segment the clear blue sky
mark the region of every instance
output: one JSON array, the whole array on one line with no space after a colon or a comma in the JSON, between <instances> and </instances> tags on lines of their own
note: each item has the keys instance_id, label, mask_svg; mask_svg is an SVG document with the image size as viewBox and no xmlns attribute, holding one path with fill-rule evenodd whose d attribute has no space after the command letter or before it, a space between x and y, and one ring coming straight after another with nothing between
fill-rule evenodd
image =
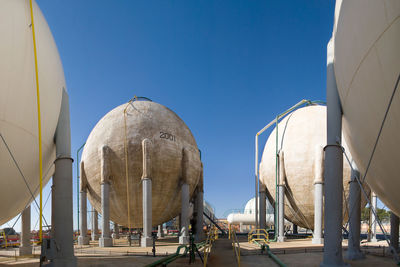
<instances>
[{"instance_id":1,"label":"clear blue sky","mask_svg":"<svg viewBox=\"0 0 400 267\"><path fill-rule=\"evenodd\" d=\"M83 1L37 0L51 28L62 59L70 99L73 155L84 142L99 119L116 106L126 102L135 95L147 97L172 109L183 119L192 131L201 150L204 167L205 197L216 209L217 216L222 216L228 209L241 208L254 194L254 134L282 111L303 99L325 99L325 86L326 46L331 36L334 11L334 1L309 0L277 1L121 1L87 0ZM74 213L76 214L76 191L74 186ZM48 210L46 217L51 218ZM74 184L76 180L74 169Z\"/></svg>"}]
</instances>

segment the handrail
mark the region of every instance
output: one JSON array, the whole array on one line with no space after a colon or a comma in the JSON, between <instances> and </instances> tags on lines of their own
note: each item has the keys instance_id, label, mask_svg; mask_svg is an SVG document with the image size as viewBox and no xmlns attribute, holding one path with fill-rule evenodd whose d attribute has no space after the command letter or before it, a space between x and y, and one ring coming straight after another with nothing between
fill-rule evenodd
<instances>
[{"instance_id":1,"label":"handrail","mask_svg":"<svg viewBox=\"0 0 400 267\"><path fill-rule=\"evenodd\" d=\"M237 238L235 229L231 229L231 233L233 238L232 239L232 245L236 258L237 262L239 267L241 266L240 253L240 243L239 243Z\"/></svg>"},{"instance_id":2,"label":"handrail","mask_svg":"<svg viewBox=\"0 0 400 267\"><path fill-rule=\"evenodd\" d=\"M5 243L4 247L7 248L8 246L7 241L7 237L6 237L4 229L3 231L2 229L1 233L3 236Z\"/></svg>"},{"instance_id":3,"label":"handrail","mask_svg":"<svg viewBox=\"0 0 400 267\"><path fill-rule=\"evenodd\" d=\"M178 246L176 253L173 254L167 257L165 257L150 264L146 265L146 267L153 267L158 266L160 265L165 266L178 258L186 255L188 251L188 247L185 245L182 245ZM184 252L181 254L180 252L182 248L185 248Z\"/></svg>"},{"instance_id":4,"label":"handrail","mask_svg":"<svg viewBox=\"0 0 400 267\"><path fill-rule=\"evenodd\" d=\"M269 236L268 232L264 229L255 229L248 233L248 242L250 243L256 241L262 241L266 244L269 243Z\"/></svg>"},{"instance_id":5,"label":"handrail","mask_svg":"<svg viewBox=\"0 0 400 267\"><path fill-rule=\"evenodd\" d=\"M207 236L206 242L205 242L203 251L204 253L203 259L204 267L208 266L207 265L208 257L211 251L213 243L217 238L218 240L218 229L217 229L214 224L209 231L209 232Z\"/></svg>"},{"instance_id":6,"label":"handrail","mask_svg":"<svg viewBox=\"0 0 400 267\"><path fill-rule=\"evenodd\" d=\"M220 230L223 235L226 235L226 232L208 215L203 211L203 215L207 217L206 218L210 220L214 225L215 226Z\"/></svg>"}]
</instances>

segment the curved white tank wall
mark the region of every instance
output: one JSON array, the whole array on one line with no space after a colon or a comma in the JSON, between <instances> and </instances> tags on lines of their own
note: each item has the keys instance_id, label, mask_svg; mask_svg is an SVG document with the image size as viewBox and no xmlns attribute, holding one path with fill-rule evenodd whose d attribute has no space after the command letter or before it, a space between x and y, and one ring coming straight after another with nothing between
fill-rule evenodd
<instances>
[{"instance_id":1,"label":"curved white tank wall","mask_svg":"<svg viewBox=\"0 0 400 267\"><path fill-rule=\"evenodd\" d=\"M335 25L333 34L334 42L334 63L336 78L344 116L343 128L345 137L349 142L349 148L362 175L365 172L392 93L400 73L400 1L396 0L376 1L354 0L350 1L338 1L336 6ZM373 158L366 179L371 188L385 204L399 216L400 212L400 182L398 178L400 171L400 144L399 140L400 118L400 91L397 89Z\"/></svg>"},{"instance_id":2,"label":"curved white tank wall","mask_svg":"<svg viewBox=\"0 0 400 267\"><path fill-rule=\"evenodd\" d=\"M317 146L322 149L326 144L326 106L308 106L299 109L290 114L279 122L278 132L279 138L278 146L284 153L284 165L286 174L285 217L295 224L308 229L314 229L314 173L316 153ZM276 129L274 129L270 135L265 145L260 166L260 182L266 185L268 191L272 198L275 199L275 176L276 160L275 156L276 152ZM344 167L343 175L344 177L344 194L348 196L350 173L350 167L345 157L343 161ZM344 221L347 217L346 199L343 201ZM294 207L289 203L288 195L291 196L296 206ZM344 148L347 150L346 141L342 139Z\"/></svg>"},{"instance_id":3,"label":"curved white tank wall","mask_svg":"<svg viewBox=\"0 0 400 267\"><path fill-rule=\"evenodd\" d=\"M244 209L243 214L254 214L255 212L255 198L251 198L246 204ZM270 203L268 199L266 201L266 214L274 214L274 209ZM258 206L258 210L259 208L259 197L257 202Z\"/></svg>"},{"instance_id":4,"label":"curved white tank wall","mask_svg":"<svg viewBox=\"0 0 400 267\"><path fill-rule=\"evenodd\" d=\"M23 0L0 0L0 34L1 38L0 47L0 132L5 139L33 192L39 186L39 180L38 134L37 121L37 101L36 92L34 58L29 1ZM43 163L44 181L47 182L54 171L53 163L55 159L55 146L53 140L61 106L62 90L65 86L64 74L56 45L46 21L37 4L33 1L38 59L41 109L43 156ZM0 139L0 186L1 190L0 197L0 225L12 218L22 211L26 205L32 201L31 196L24 182L3 142Z\"/></svg>"},{"instance_id":5,"label":"curved white tank wall","mask_svg":"<svg viewBox=\"0 0 400 267\"><path fill-rule=\"evenodd\" d=\"M172 219L180 213L181 201L181 185L183 173L185 174L189 188L190 199L201 177L201 164L199 151L195 140L190 130L186 125L174 112L162 105L149 101L135 101L130 104L126 103L115 108L105 115L96 125L90 134L82 153L83 166L81 179L86 176L88 185L88 198L97 211L101 211L101 155L100 151L103 146L108 146L110 151L109 158L105 161L109 164L110 172L110 219L121 225L128 226L125 164L124 129L124 110L128 105L126 120L128 152L128 162L131 227L142 227L142 185L141 180L143 172L143 162L142 141L146 138L152 141L150 159L152 186L152 224L156 226ZM184 169L182 164L183 150L187 153L187 169Z\"/></svg>"}]
</instances>

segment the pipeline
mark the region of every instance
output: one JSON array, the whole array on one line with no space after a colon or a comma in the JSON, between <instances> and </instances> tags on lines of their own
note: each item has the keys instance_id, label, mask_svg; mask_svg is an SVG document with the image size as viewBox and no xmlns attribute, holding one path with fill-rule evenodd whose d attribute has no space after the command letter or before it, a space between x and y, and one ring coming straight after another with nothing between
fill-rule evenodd
<instances>
[{"instance_id":1,"label":"pipeline","mask_svg":"<svg viewBox=\"0 0 400 267\"><path fill-rule=\"evenodd\" d=\"M165 266L170 263L179 258L187 255L188 250L188 246L184 245L182 245L178 247L176 253L173 254L169 256L156 261L148 265L145 266L147 267L151 267L160 266ZM184 249L184 250L182 254L180 252L183 247Z\"/></svg>"},{"instance_id":2,"label":"pipeline","mask_svg":"<svg viewBox=\"0 0 400 267\"><path fill-rule=\"evenodd\" d=\"M276 255L271 252L270 247L266 244L260 244L260 243L256 241L252 241L255 243L259 245L262 250L266 247L267 254L269 258L273 258L272 259L275 263L281 267L287 267Z\"/></svg>"}]
</instances>

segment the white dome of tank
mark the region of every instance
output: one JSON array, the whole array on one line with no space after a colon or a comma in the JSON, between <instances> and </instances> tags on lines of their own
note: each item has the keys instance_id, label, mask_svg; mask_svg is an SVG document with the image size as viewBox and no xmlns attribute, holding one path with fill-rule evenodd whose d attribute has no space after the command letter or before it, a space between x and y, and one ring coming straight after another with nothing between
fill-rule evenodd
<instances>
[{"instance_id":1,"label":"white dome of tank","mask_svg":"<svg viewBox=\"0 0 400 267\"><path fill-rule=\"evenodd\" d=\"M393 92L400 75L400 0L375 1L353 0L351 1L337 1L333 35L334 45L334 66L337 84L343 111L343 131L354 159L361 173L365 173L387 109ZM400 92L397 90L387 116L383 129L367 174L366 181L384 203L399 216L400 212L400 182L398 178L400 157L398 153L400 146L398 139L400 127Z\"/></svg>"},{"instance_id":2,"label":"white dome of tank","mask_svg":"<svg viewBox=\"0 0 400 267\"><path fill-rule=\"evenodd\" d=\"M278 125L278 148L284 152L284 165L286 176L285 213L285 217L295 224L305 228L314 229L314 173L316 153L317 148L322 150L326 143L326 106L308 106L299 109L293 112L280 121ZM275 197L276 142L276 129L274 129L270 135L265 145L260 166L260 182L266 186L268 191L267 194L272 203ZM343 165L343 176L344 194L348 196L350 173L350 166L344 156ZM343 200L344 221L347 217L346 199ZM342 139L343 146L347 150L346 141Z\"/></svg>"},{"instance_id":3,"label":"white dome of tank","mask_svg":"<svg viewBox=\"0 0 400 267\"><path fill-rule=\"evenodd\" d=\"M243 214L255 214L255 198L251 198L246 204L244 209ZM266 201L266 214L274 214L274 209L270 203L268 199ZM258 206L258 210L259 208L259 197L257 202Z\"/></svg>"},{"instance_id":4,"label":"white dome of tank","mask_svg":"<svg viewBox=\"0 0 400 267\"><path fill-rule=\"evenodd\" d=\"M39 179L38 124L36 88L34 57L29 1L23 0L0 0L0 7L0 109L0 132L27 181L31 190L38 194ZM44 183L46 183L53 174L54 170L53 163L55 159L55 146L53 141L61 106L62 91L65 86L64 74L58 51L50 30L44 17L37 4L33 0L33 8L37 46L40 92L42 131L43 161ZM0 186L1 190L0 199L0 225L11 219L23 210L32 200L28 189L3 141L0 139Z\"/></svg>"},{"instance_id":5,"label":"white dome of tank","mask_svg":"<svg viewBox=\"0 0 400 267\"><path fill-rule=\"evenodd\" d=\"M171 110L157 103L149 101L135 101L128 104L120 105L108 113L99 121L90 134L87 141L82 154L83 169L82 176L87 178L88 198L96 210L101 211L101 148L106 145L111 153L108 160L110 164L110 220L124 226L128 226L128 212L125 167L125 150L124 109L127 108L126 122L128 151L128 163L130 202L130 217L131 227L136 228L142 227L142 186L141 181L143 170L142 140L146 138L152 142L150 155L152 179L152 222L154 226L164 223L179 215L181 203L181 188L182 178L186 177L186 182L189 186L189 192L191 197L200 179L202 167L198 148L192 133L183 121ZM183 168L182 160L185 152L188 168Z\"/></svg>"}]
</instances>

